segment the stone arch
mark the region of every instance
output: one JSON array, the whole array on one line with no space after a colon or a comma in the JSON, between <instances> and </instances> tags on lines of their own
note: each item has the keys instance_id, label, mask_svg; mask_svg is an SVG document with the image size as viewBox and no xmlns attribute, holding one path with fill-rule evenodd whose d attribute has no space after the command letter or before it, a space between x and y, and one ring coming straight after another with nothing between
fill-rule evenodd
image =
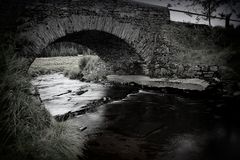
<instances>
[{"instance_id":1,"label":"stone arch","mask_svg":"<svg viewBox=\"0 0 240 160\"><path fill-rule=\"evenodd\" d=\"M23 43L23 40L28 43L22 45L20 54L29 57L36 57L40 55L43 48L52 43L53 43L59 39L68 35L84 31L92 30L106 33L115 36L124 41L128 44L133 48L134 48L139 57L144 60L146 64L151 61L154 51L156 47L156 40L158 35L154 36L153 37L154 33L147 32L143 29L139 27L133 25L129 23L125 23L121 21L118 21L111 17L92 16L76 15L72 15L68 17L61 18L51 17L44 20L40 23L37 23L32 27L26 31L19 33L19 38ZM144 73L148 71L146 69Z\"/></svg>"}]
</instances>

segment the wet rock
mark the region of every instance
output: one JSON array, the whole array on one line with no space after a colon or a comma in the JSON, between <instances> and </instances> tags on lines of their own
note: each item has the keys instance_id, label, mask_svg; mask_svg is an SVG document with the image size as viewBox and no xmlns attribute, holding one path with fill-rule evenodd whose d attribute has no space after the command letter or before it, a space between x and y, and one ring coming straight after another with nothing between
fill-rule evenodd
<instances>
[{"instance_id":1,"label":"wet rock","mask_svg":"<svg viewBox=\"0 0 240 160\"><path fill-rule=\"evenodd\" d=\"M68 91L54 96L59 96L70 93L73 91L71 90L68 90Z\"/></svg>"},{"instance_id":2,"label":"wet rock","mask_svg":"<svg viewBox=\"0 0 240 160\"><path fill-rule=\"evenodd\" d=\"M103 99L103 102L107 102L111 100L111 98L109 97L103 97L102 101Z\"/></svg>"},{"instance_id":3,"label":"wet rock","mask_svg":"<svg viewBox=\"0 0 240 160\"><path fill-rule=\"evenodd\" d=\"M55 120L59 121L60 122L65 121L72 117L73 117L73 115L71 111L67 112L67 113L62 115L58 115L54 116Z\"/></svg>"},{"instance_id":4,"label":"wet rock","mask_svg":"<svg viewBox=\"0 0 240 160\"><path fill-rule=\"evenodd\" d=\"M103 101L106 101L108 99L105 97L103 97Z\"/></svg>"},{"instance_id":5,"label":"wet rock","mask_svg":"<svg viewBox=\"0 0 240 160\"><path fill-rule=\"evenodd\" d=\"M202 67L201 65L201 70L205 72L209 71L208 70L208 66L207 65L203 65Z\"/></svg>"},{"instance_id":6,"label":"wet rock","mask_svg":"<svg viewBox=\"0 0 240 160\"><path fill-rule=\"evenodd\" d=\"M79 128L81 130L79 131L83 131L87 129L87 128L88 127L84 126Z\"/></svg>"},{"instance_id":7,"label":"wet rock","mask_svg":"<svg viewBox=\"0 0 240 160\"><path fill-rule=\"evenodd\" d=\"M218 66L210 66L210 71L214 72L218 71Z\"/></svg>"},{"instance_id":8,"label":"wet rock","mask_svg":"<svg viewBox=\"0 0 240 160\"><path fill-rule=\"evenodd\" d=\"M212 79L216 82L220 82L220 79L215 77Z\"/></svg>"},{"instance_id":9,"label":"wet rock","mask_svg":"<svg viewBox=\"0 0 240 160\"><path fill-rule=\"evenodd\" d=\"M76 92L77 95L81 95L87 92L89 90L81 90Z\"/></svg>"}]
</instances>

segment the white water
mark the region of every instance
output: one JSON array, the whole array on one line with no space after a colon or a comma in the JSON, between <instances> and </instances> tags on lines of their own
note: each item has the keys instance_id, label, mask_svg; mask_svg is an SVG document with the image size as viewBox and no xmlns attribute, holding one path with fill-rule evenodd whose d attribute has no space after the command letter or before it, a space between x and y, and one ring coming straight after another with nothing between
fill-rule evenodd
<instances>
[{"instance_id":1,"label":"white water","mask_svg":"<svg viewBox=\"0 0 240 160\"><path fill-rule=\"evenodd\" d=\"M82 82L78 80L72 80L66 77L64 77L64 75L60 73L54 73L56 74L44 75L40 76L32 80L32 84L38 88L42 101L43 101L46 108L53 116L57 115L61 115L66 113L70 111L75 111L79 110L85 106L89 103L95 100L98 100L104 97L106 92L107 88L100 84L96 84L92 83ZM88 91L81 95L79 95L75 94L80 90L88 90Z\"/></svg>"}]
</instances>

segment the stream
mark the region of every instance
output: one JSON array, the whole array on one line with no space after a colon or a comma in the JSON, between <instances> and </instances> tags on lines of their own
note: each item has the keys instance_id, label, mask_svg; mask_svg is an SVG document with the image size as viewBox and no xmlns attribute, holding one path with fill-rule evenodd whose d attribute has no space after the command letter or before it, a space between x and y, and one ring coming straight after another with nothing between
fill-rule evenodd
<instances>
[{"instance_id":1,"label":"stream","mask_svg":"<svg viewBox=\"0 0 240 160\"><path fill-rule=\"evenodd\" d=\"M143 89L120 88L106 85L83 82L68 79L58 72L57 74L39 76L31 82L38 87L41 98L49 112L54 116L76 111L81 109L89 103L109 97L111 101L99 106L94 110L79 115L74 118L67 120L79 126L79 128L85 127L85 130L81 132L84 138L83 142L85 145L84 153L85 159L96 160L161 160L187 160L238 159L239 146L240 142L238 119L234 104L223 99L209 97L189 96L173 93L164 93L159 90Z\"/></svg>"}]
</instances>

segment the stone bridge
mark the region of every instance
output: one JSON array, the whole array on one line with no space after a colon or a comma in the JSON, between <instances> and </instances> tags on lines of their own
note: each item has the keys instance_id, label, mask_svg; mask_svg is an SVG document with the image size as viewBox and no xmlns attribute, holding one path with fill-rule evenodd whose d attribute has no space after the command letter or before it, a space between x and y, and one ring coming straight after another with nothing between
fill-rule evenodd
<instances>
[{"instance_id":1,"label":"stone bridge","mask_svg":"<svg viewBox=\"0 0 240 160\"><path fill-rule=\"evenodd\" d=\"M167 7L158 7L139 3L129 0L53 0L49 1L41 0L34 0L30 2L24 0L20 2L24 8L18 17L17 24L18 42L19 54L29 57L41 57L42 51L48 46L60 42L74 42L85 46L96 52L101 59L111 66L115 66L115 68L123 68L125 74L140 74L149 75L153 77L200 77L204 78L203 71L207 74L208 77L213 77L218 68L213 64L206 67L198 66L193 69L193 66L186 66L184 60L178 60L177 49L174 45L174 42L169 34L168 26L175 24L170 21L170 13Z\"/></svg>"},{"instance_id":2,"label":"stone bridge","mask_svg":"<svg viewBox=\"0 0 240 160\"><path fill-rule=\"evenodd\" d=\"M25 11L17 20L22 24L18 25L19 40L20 46L23 46L20 53L30 57L36 57L41 56L42 50L50 44L60 42L74 42L88 47L98 53L99 57L108 63L121 66L130 69L133 65L142 66L142 73L135 73L138 74L148 74L148 66L153 60L154 55L161 54L161 45L165 45L164 34L159 26L170 22L169 9L162 7L156 7L145 5L127 0L78 0L66 1L34 2L25 4Z\"/></svg>"}]
</instances>

